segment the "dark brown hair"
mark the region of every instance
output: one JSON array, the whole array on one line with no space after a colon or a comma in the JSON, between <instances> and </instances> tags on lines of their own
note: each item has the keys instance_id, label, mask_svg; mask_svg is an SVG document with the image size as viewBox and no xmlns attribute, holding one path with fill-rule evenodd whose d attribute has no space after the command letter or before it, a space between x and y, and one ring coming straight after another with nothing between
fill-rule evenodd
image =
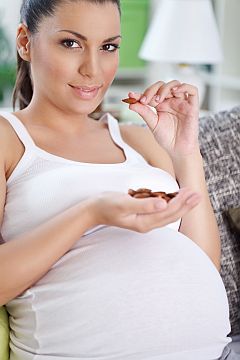
<instances>
[{"instance_id":1,"label":"dark brown hair","mask_svg":"<svg viewBox=\"0 0 240 360\"><path fill-rule=\"evenodd\" d=\"M38 27L40 23L43 18L49 16L49 17L53 16L56 9L61 3L67 2L78 1L82 1L80 0L23 0L20 12L21 16L21 22L25 24L28 28L31 34L33 35L38 32ZM17 73L15 85L13 92L13 107L15 108L17 101L21 110L28 106L32 98L33 93L33 89L30 70L30 66L29 62L23 60L17 52ZM120 4L120 0L83 0L84 1L88 1L92 3L99 4L103 4L109 2L117 5L120 15L121 13Z\"/></svg>"}]
</instances>

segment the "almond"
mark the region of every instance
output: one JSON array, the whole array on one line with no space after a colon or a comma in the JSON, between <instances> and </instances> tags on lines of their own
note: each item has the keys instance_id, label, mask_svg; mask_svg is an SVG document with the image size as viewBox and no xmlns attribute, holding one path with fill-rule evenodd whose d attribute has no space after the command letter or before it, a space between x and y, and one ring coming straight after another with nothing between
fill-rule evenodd
<instances>
[{"instance_id":1,"label":"almond","mask_svg":"<svg viewBox=\"0 0 240 360\"><path fill-rule=\"evenodd\" d=\"M139 101L133 98L125 98L127 99L122 99L122 103L123 102L130 104L134 104L138 102Z\"/></svg>"}]
</instances>

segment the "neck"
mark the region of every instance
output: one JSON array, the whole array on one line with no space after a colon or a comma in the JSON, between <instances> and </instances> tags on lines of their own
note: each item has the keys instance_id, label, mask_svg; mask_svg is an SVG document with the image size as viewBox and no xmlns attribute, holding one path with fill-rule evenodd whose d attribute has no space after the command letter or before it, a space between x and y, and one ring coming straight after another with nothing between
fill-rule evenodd
<instances>
[{"instance_id":1,"label":"neck","mask_svg":"<svg viewBox=\"0 0 240 360\"><path fill-rule=\"evenodd\" d=\"M89 117L90 114L78 113L71 111L65 111L64 109L56 107L56 106L50 103L45 102L37 101L33 99L29 105L24 109L17 112L16 111L16 115L20 116L25 123L31 125L35 125L49 128L55 131L71 134L72 133L88 131L90 127L96 125L96 121Z\"/></svg>"}]
</instances>

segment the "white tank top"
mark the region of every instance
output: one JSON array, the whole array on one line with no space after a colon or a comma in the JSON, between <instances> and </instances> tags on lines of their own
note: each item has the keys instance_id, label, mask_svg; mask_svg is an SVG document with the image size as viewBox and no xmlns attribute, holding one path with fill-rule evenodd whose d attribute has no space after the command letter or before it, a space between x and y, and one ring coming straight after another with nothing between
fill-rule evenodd
<instances>
[{"instance_id":1,"label":"white tank top","mask_svg":"<svg viewBox=\"0 0 240 360\"><path fill-rule=\"evenodd\" d=\"M208 256L190 239L178 232L179 222L142 234L125 229L102 225L88 230L64 256L35 285L6 305L10 315L11 337L11 360L79 360L212 360L220 357L224 347L231 339L226 336L230 331L228 304L225 288L218 272ZM115 143L123 150L126 158L124 162L113 164L96 164L73 161L51 154L36 146L25 127L17 117L10 113L2 112L0 114L9 121L25 148L24 154L8 180L6 202L1 233L6 242L18 235L28 231L88 197L103 191L126 191L130 188L148 187L152 189L172 192L178 189L177 183L167 172L149 165L142 156L124 142L121 136L118 122L108 113L99 120L107 122L110 135Z\"/></svg>"}]
</instances>

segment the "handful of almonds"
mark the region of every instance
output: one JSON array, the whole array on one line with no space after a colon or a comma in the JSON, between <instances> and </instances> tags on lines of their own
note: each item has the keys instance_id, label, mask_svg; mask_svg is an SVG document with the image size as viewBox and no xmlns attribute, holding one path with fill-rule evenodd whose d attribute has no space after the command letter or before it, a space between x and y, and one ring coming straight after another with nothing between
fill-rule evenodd
<instances>
[{"instance_id":1,"label":"handful of almonds","mask_svg":"<svg viewBox=\"0 0 240 360\"><path fill-rule=\"evenodd\" d=\"M170 193L163 192L161 191L153 192L152 190L145 188L140 188L136 190L130 189L128 190L128 194L135 198L143 198L154 197L158 197L163 199L167 202L168 202L178 194L178 192Z\"/></svg>"}]
</instances>

